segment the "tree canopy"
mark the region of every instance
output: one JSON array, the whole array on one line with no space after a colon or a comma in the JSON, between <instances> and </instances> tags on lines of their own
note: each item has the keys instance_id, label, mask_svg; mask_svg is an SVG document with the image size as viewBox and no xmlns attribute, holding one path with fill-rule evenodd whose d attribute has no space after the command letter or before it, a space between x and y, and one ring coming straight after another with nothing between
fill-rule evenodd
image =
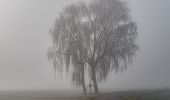
<instances>
[{"instance_id":1,"label":"tree canopy","mask_svg":"<svg viewBox=\"0 0 170 100\"><path fill-rule=\"evenodd\" d=\"M93 0L89 3L81 2L77 4L73 4L66 7L60 14L60 15L55 22L50 34L52 38L53 42L53 47L50 48L48 54L49 59L53 62L55 69L61 72L65 65L66 72L70 72L69 68L70 64L73 65L74 70L72 75L74 79L76 77L76 81L79 82L83 77L78 77L80 73L85 70L79 70L89 67L92 73L90 77L92 79L95 93L99 93L97 83L98 82L106 79L110 72L114 70L116 72L123 71L127 66L131 62L132 62L138 48L136 43L137 31L137 26L130 15L129 10L125 2L117 0Z\"/></svg>"}]
</instances>

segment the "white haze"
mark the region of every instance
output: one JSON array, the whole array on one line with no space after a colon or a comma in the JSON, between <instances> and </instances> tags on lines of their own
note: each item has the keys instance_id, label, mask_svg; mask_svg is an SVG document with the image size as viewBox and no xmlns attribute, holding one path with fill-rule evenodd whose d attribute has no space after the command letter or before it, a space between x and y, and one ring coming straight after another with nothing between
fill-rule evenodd
<instances>
[{"instance_id":1,"label":"white haze","mask_svg":"<svg viewBox=\"0 0 170 100\"><path fill-rule=\"evenodd\" d=\"M42 89L71 89L75 88L70 84L69 78L63 77L63 80L57 73L57 80L54 76L54 71L52 66L49 62L46 56L47 51L51 44L51 39L49 34L49 30L63 6L65 6L76 1L77 0L0 0L0 90L23 90L27 89L31 90ZM131 13L135 21L137 22L139 31L138 42L140 49L133 64L123 73L115 74L111 74L106 82L103 82L98 88L113 89L130 89L153 88L165 88L170 87L170 51L170 39L169 41L170 36L169 31L170 33L170 15L169 10L170 0L126 0L130 9L131 9Z\"/></svg>"}]
</instances>

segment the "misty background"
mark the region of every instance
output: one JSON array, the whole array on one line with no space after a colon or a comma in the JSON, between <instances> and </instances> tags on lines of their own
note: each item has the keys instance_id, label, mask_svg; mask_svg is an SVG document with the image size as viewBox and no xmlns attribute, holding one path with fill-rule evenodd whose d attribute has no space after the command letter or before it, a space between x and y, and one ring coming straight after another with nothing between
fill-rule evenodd
<instances>
[{"instance_id":1,"label":"misty background","mask_svg":"<svg viewBox=\"0 0 170 100\"><path fill-rule=\"evenodd\" d=\"M53 24L57 16L63 7L79 0L15 0L0 0L0 90L34 90L41 89L39 90L50 89L71 89L75 88L70 84L69 78L61 77L58 73L56 79L55 78L54 70L52 64L48 61L47 56L47 52L48 48L52 45L51 40L49 33L50 28ZM137 23L139 35L137 41L140 48L137 54L136 59L131 66L129 66L127 70L122 73L114 74L114 73L109 76L107 81L99 85L99 88L111 89L125 89L158 88L166 88L170 87L170 39L169 41L170 35L170 15L169 10L170 0L125 0L130 8L132 16Z\"/></svg>"}]
</instances>

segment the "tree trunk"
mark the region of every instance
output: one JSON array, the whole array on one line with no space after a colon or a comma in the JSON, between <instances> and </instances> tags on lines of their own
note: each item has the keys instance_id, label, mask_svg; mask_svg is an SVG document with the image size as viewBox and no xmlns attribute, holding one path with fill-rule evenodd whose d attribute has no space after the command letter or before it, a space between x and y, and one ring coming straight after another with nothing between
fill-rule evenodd
<instances>
[{"instance_id":1,"label":"tree trunk","mask_svg":"<svg viewBox=\"0 0 170 100\"><path fill-rule=\"evenodd\" d=\"M96 74L94 66L91 66L92 78L94 89L95 94L99 94L99 91L97 82L96 78Z\"/></svg>"},{"instance_id":2,"label":"tree trunk","mask_svg":"<svg viewBox=\"0 0 170 100\"><path fill-rule=\"evenodd\" d=\"M81 68L82 66L82 70L81 74L82 80L81 79L82 84L83 94L87 94L85 83L85 79L84 76L85 78L84 73L84 66L82 64Z\"/></svg>"},{"instance_id":3,"label":"tree trunk","mask_svg":"<svg viewBox=\"0 0 170 100\"><path fill-rule=\"evenodd\" d=\"M83 90L83 94L86 95L87 93L85 83L83 81L82 86Z\"/></svg>"}]
</instances>

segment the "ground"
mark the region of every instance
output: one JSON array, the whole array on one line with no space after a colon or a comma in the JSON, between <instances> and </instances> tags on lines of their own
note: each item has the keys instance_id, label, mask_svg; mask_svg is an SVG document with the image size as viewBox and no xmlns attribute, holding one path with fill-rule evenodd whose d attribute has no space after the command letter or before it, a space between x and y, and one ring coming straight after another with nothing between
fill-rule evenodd
<instances>
[{"instance_id":1,"label":"ground","mask_svg":"<svg viewBox=\"0 0 170 100\"><path fill-rule=\"evenodd\" d=\"M163 90L137 90L125 91L109 92L105 92L95 96L96 95L88 95L84 96L80 94L77 94L78 91L64 91L62 90L57 92L55 91L16 91L18 92L13 91L7 92L8 91L2 92L0 92L0 100L170 100L170 90L166 89L161 89Z\"/></svg>"}]
</instances>

